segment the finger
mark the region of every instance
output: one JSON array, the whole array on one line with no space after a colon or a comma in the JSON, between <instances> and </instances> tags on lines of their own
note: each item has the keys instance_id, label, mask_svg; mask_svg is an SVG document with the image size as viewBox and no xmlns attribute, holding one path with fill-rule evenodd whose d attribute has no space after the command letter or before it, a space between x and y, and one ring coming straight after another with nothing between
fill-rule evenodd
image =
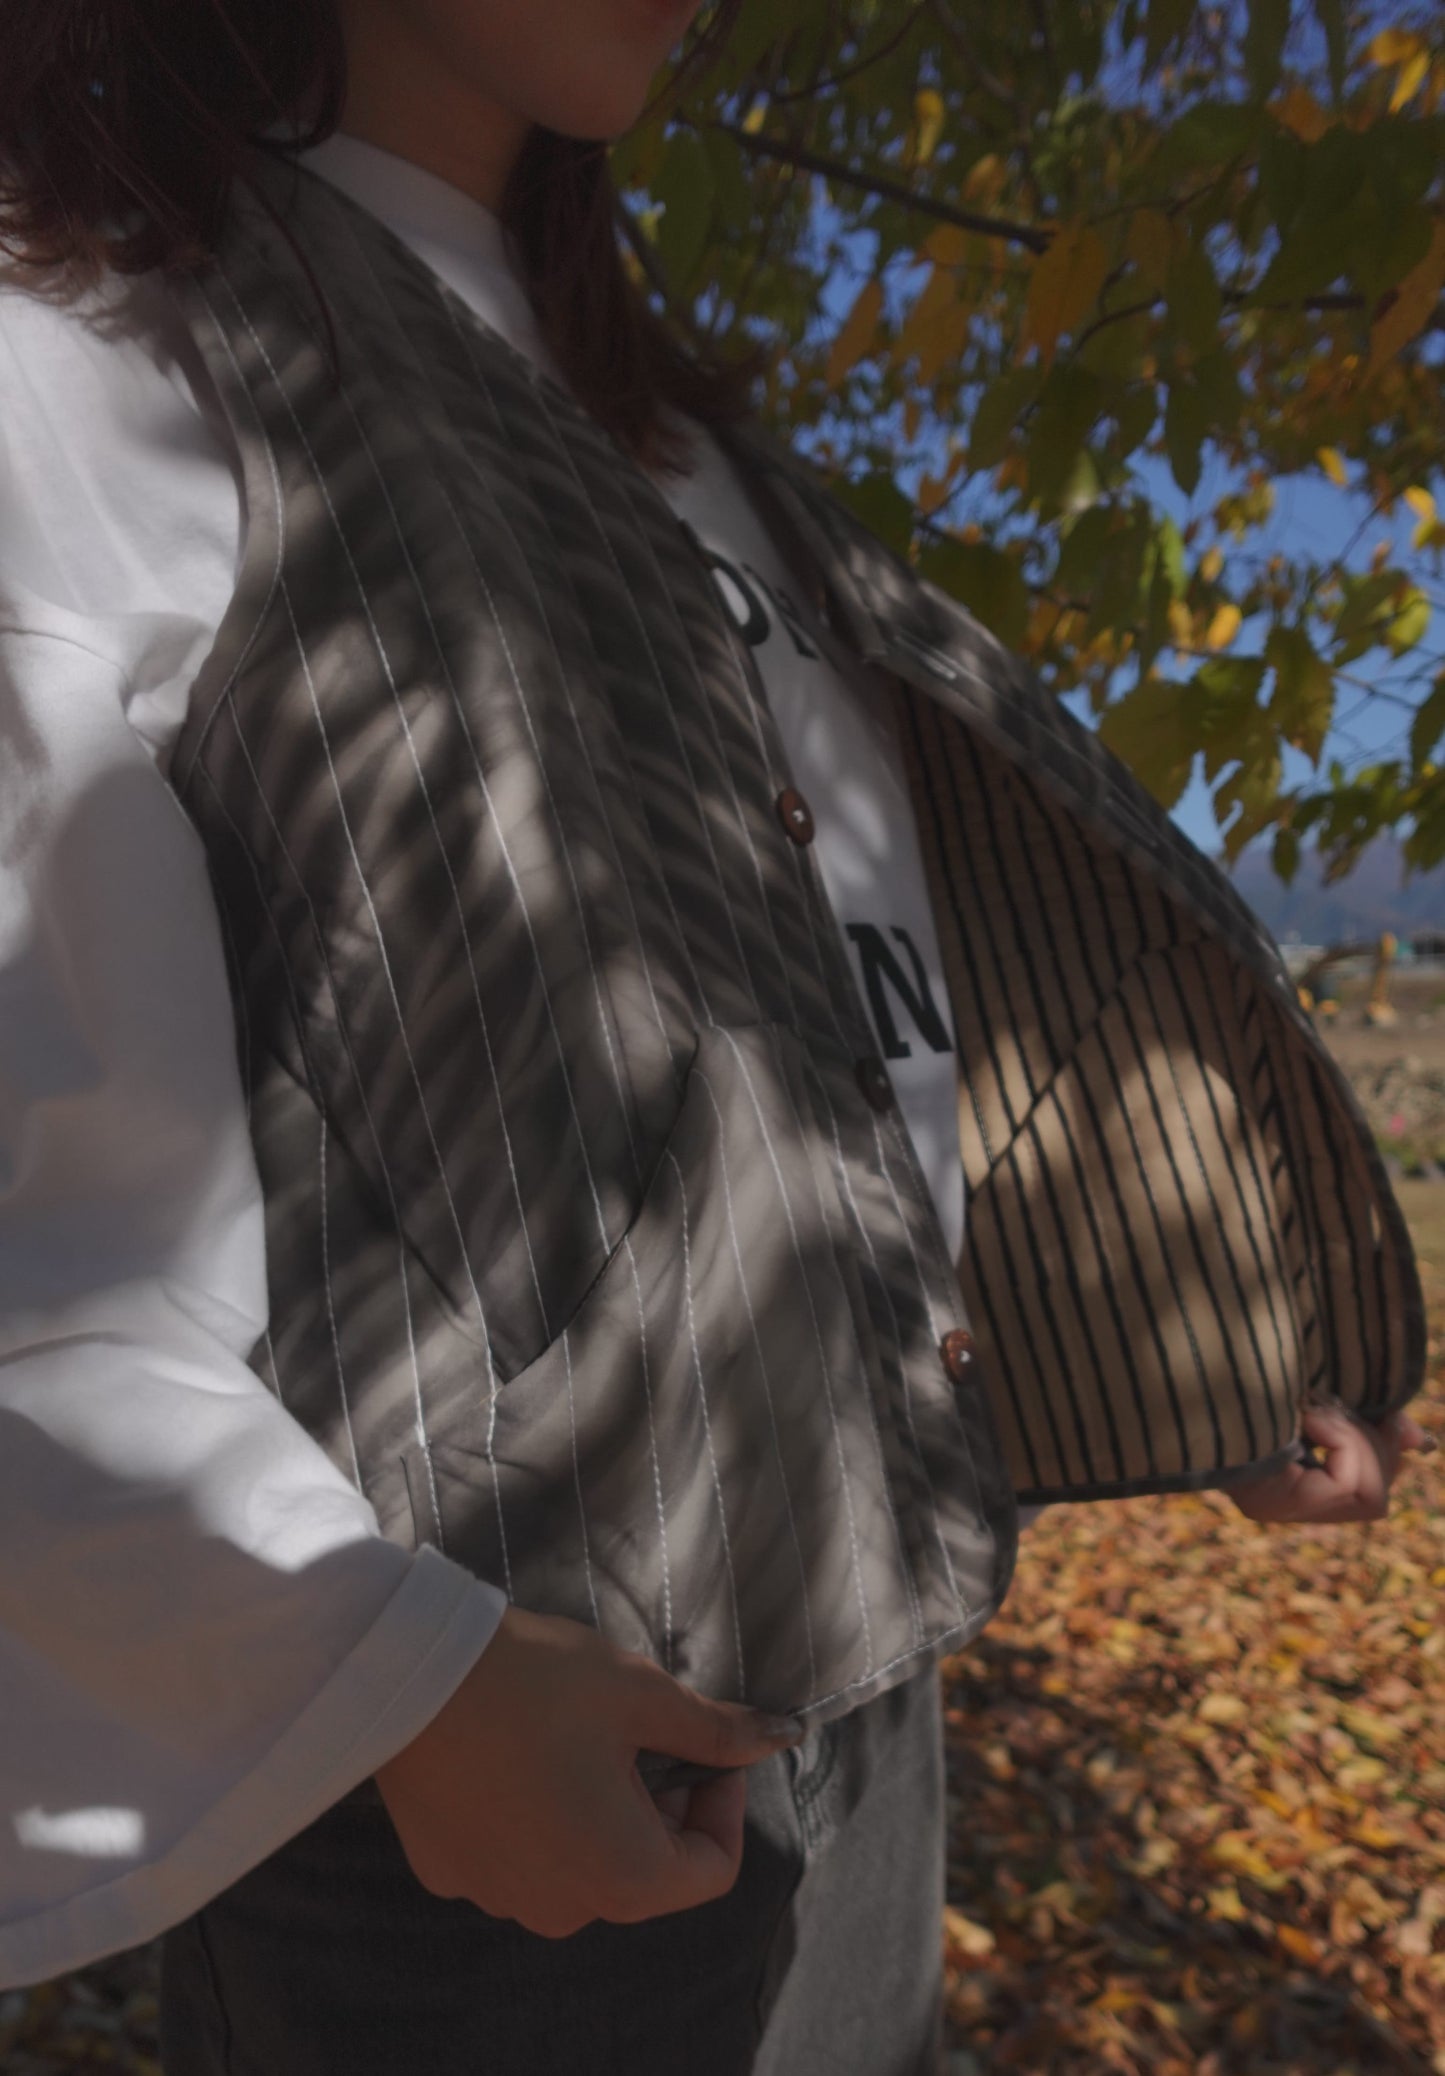
<instances>
[{"instance_id":1,"label":"finger","mask_svg":"<svg viewBox=\"0 0 1445 2076\"><path fill-rule=\"evenodd\" d=\"M1326 1473L1337 1489L1337 1503L1331 1517L1339 1522L1364 1521L1382 1517L1388 1511L1392 1439L1351 1416L1332 1412L1310 1416L1327 1450Z\"/></svg>"},{"instance_id":2,"label":"finger","mask_svg":"<svg viewBox=\"0 0 1445 2076\"><path fill-rule=\"evenodd\" d=\"M747 1797L747 1774L737 1770L692 1790L683 1828L712 1838L731 1863L741 1858Z\"/></svg>"},{"instance_id":3,"label":"finger","mask_svg":"<svg viewBox=\"0 0 1445 2076\"><path fill-rule=\"evenodd\" d=\"M1333 1408L1309 1408L1304 1415L1303 1430L1307 1438L1323 1447L1326 1453L1325 1473L1340 1487L1353 1491L1384 1480L1383 1454L1386 1445L1374 1430L1344 1411Z\"/></svg>"},{"instance_id":4,"label":"finger","mask_svg":"<svg viewBox=\"0 0 1445 2076\"><path fill-rule=\"evenodd\" d=\"M1434 1453L1439 1445L1435 1436L1408 1415L1400 1415L1400 1426L1402 1449L1408 1452Z\"/></svg>"},{"instance_id":5,"label":"finger","mask_svg":"<svg viewBox=\"0 0 1445 2076\"><path fill-rule=\"evenodd\" d=\"M671 1831L685 1829L692 1792L687 1786L650 1791L655 1805L664 1822Z\"/></svg>"},{"instance_id":6,"label":"finger","mask_svg":"<svg viewBox=\"0 0 1445 2076\"><path fill-rule=\"evenodd\" d=\"M768 1716L758 1711L697 1696L654 1665L640 1660L629 1673L630 1688L625 1709L625 1728L640 1748L724 1769L750 1765L802 1741L805 1727L795 1718Z\"/></svg>"},{"instance_id":7,"label":"finger","mask_svg":"<svg viewBox=\"0 0 1445 2076\"><path fill-rule=\"evenodd\" d=\"M746 1783L744 1774L735 1771L692 1791L688 1822L676 1832L659 1824L664 1850L644 1875L640 1875L606 1913L614 1922L636 1922L696 1907L726 1894L734 1885L741 1863Z\"/></svg>"}]
</instances>

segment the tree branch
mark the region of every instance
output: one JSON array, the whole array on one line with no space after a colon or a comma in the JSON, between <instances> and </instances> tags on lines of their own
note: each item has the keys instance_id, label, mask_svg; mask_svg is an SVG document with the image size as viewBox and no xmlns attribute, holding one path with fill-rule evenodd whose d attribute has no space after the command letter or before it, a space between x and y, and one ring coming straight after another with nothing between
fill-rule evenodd
<instances>
[{"instance_id":1,"label":"tree branch","mask_svg":"<svg viewBox=\"0 0 1445 2076\"><path fill-rule=\"evenodd\" d=\"M927 9L928 0L919 0L905 18L901 27L882 44L836 74L812 83L808 87L781 92L774 90L768 94L769 105L781 105L801 100L813 101L821 92L832 91L862 75L892 54L906 39Z\"/></svg>"},{"instance_id":2,"label":"tree branch","mask_svg":"<svg viewBox=\"0 0 1445 2076\"><path fill-rule=\"evenodd\" d=\"M777 162L874 195L953 226L1022 246L1039 255L1052 243L1054 232L1008 219L986 216L919 193L887 175L863 170L800 146L789 146L760 133L752 134L733 124L714 122L706 126L730 138L747 154Z\"/></svg>"}]
</instances>

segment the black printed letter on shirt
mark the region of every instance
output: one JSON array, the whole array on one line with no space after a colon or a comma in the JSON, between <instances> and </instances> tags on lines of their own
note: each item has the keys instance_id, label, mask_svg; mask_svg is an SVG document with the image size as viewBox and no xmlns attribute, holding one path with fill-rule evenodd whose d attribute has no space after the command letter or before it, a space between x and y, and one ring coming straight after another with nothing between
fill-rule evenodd
<instances>
[{"instance_id":1,"label":"black printed letter on shirt","mask_svg":"<svg viewBox=\"0 0 1445 2076\"><path fill-rule=\"evenodd\" d=\"M885 977L899 1001L906 1007L919 1034L934 1053L946 1053L954 1048L934 999L920 955L906 930L893 925L891 932L907 953L914 974L911 982L878 928L870 924L848 924L845 931L858 949L864 987L885 1056L891 1060L911 1057L911 1045L900 1037L884 985Z\"/></svg>"}]
</instances>

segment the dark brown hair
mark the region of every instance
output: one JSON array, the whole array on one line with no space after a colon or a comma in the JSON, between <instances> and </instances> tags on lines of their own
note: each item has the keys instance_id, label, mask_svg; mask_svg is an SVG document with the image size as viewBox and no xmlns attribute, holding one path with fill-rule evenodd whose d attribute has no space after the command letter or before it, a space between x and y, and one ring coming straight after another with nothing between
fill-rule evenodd
<instances>
[{"instance_id":1,"label":"dark brown hair","mask_svg":"<svg viewBox=\"0 0 1445 2076\"><path fill-rule=\"evenodd\" d=\"M337 128L346 94L346 52L333 0L4 0L4 62L0 74L0 247L20 275L87 286L107 267L124 274L197 265L219 243L234 185L254 187L246 168L252 151L286 157L319 143ZM683 326L660 315L628 272L619 247L617 201L605 147L537 129L510 180L502 210L544 338L576 396L630 451L649 462L665 462L675 455L659 419L664 406L716 425L743 415L757 365L716 360ZM730 28L741 0L720 0L680 79L690 83ZM284 122L294 126L285 140L263 135Z\"/></svg>"}]
</instances>

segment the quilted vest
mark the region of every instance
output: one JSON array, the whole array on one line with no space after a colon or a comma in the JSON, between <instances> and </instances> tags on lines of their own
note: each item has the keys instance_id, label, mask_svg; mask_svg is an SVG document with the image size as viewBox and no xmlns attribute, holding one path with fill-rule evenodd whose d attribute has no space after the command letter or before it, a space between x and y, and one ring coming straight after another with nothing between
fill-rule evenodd
<instances>
[{"instance_id":1,"label":"quilted vest","mask_svg":"<svg viewBox=\"0 0 1445 2076\"><path fill-rule=\"evenodd\" d=\"M796 461L747 432L732 445L783 551L874 677L903 745L956 1017L968 1238L950 1262L813 859L776 811L789 774L762 688L698 555L655 486L572 400L486 326L370 214L311 174L264 164L211 259L176 280L177 298L218 386L243 462L248 524L235 594L195 685L171 780L205 845L230 960L241 1062L266 1209L271 1317L257 1372L371 1501L386 1536L433 1543L524 1605L590 1622L706 1693L837 1716L971 1638L1000 1604L1015 1559L1015 1500L1226 1484L1297 1452L1300 1405L1321 1388L1377 1412L1419 1388L1424 1338L1410 1246L1364 1126L1257 923L1124 771L967 617L856 526ZM328 364L318 288L335 317L340 373Z\"/></svg>"}]
</instances>

